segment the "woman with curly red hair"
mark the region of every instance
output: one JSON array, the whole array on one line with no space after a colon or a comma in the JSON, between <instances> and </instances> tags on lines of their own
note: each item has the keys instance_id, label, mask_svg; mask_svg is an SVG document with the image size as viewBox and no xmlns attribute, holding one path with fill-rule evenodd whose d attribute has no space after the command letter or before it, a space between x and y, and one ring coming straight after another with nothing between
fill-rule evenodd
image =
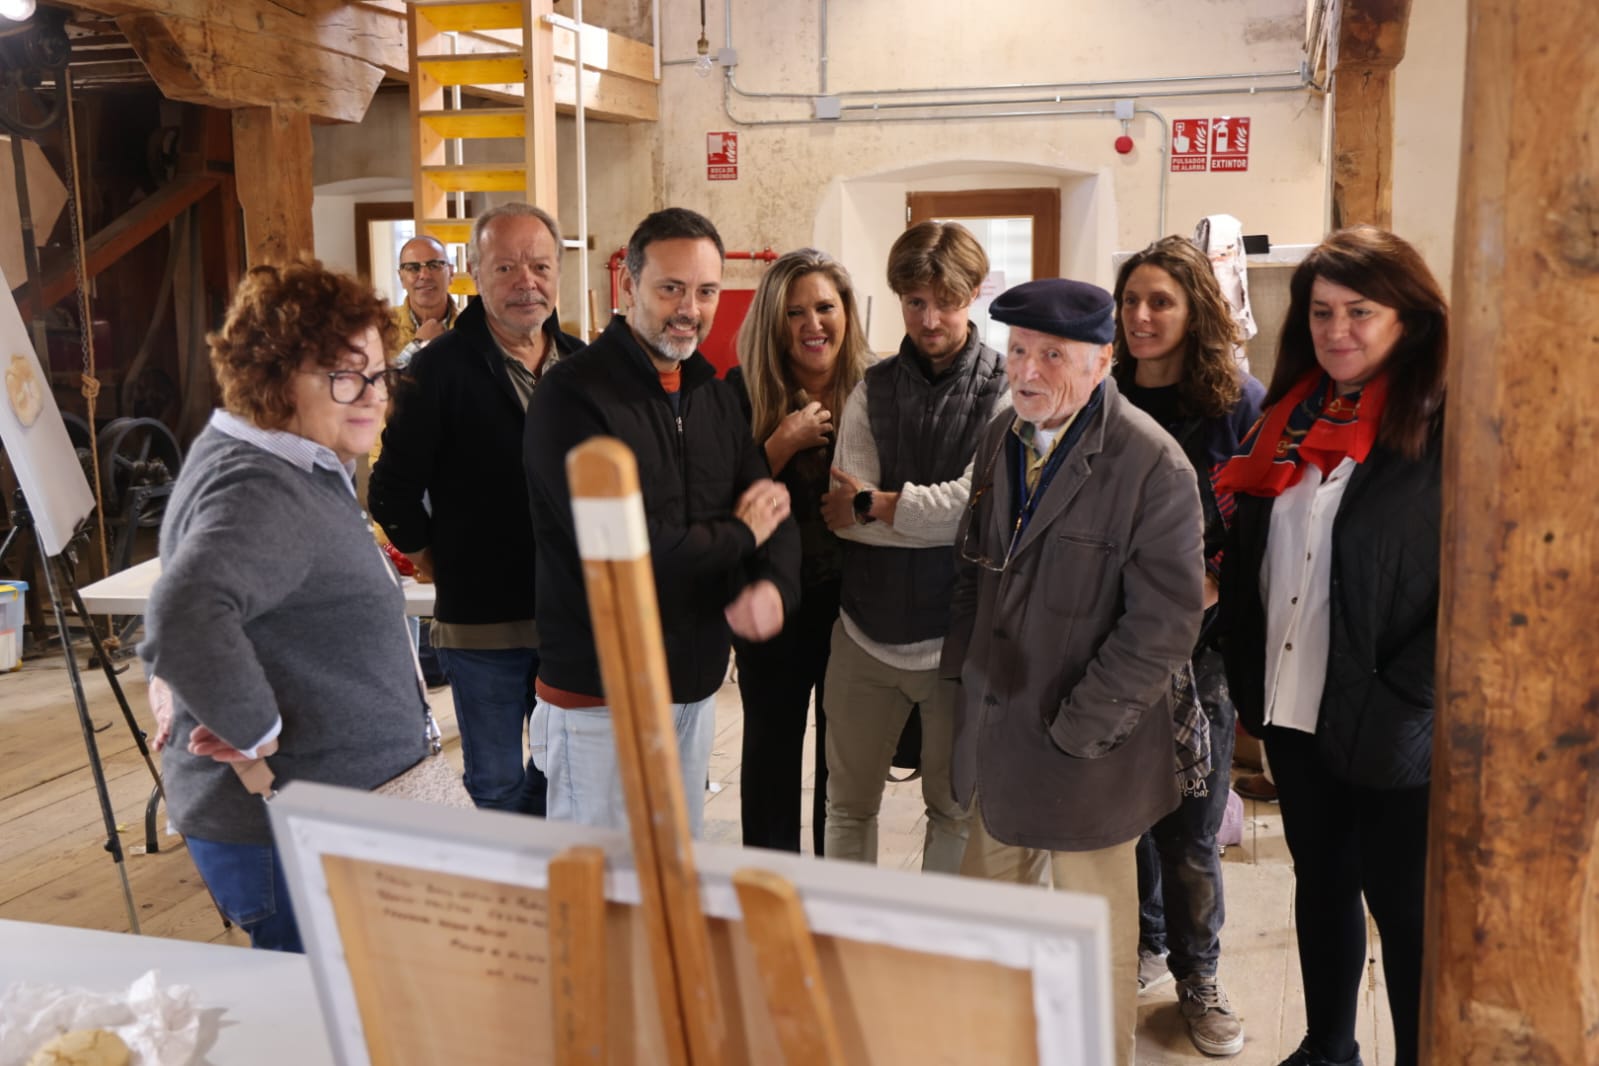
<instances>
[{"instance_id":1,"label":"woman with curly red hair","mask_svg":"<svg viewBox=\"0 0 1599 1066\"><path fill-rule=\"evenodd\" d=\"M416 766L428 755L432 730L404 619L404 598L396 578L373 542L352 481L356 459L371 449L396 374L385 361L394 330L385 305L365 284L308 260L255 269L241 283L222 327L207 338L224 405L195 441L172 493L160 534L161 576L151 593L140 657L170 693L170 733L178 739L162 751L169 811L219 908L261 948L296 951L302 948L263 799L279 783L303 779L370 790Z\"/></svg>"}]
</instances>

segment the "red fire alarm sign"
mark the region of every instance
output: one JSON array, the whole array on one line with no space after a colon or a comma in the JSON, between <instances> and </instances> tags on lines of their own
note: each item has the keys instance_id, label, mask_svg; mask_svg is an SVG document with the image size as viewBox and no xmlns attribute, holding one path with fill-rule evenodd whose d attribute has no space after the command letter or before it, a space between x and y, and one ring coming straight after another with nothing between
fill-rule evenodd
<instances>
[{"instance_id":1,"label":"red fire alarm sign","mask_svg":"<svg viewBox=\"0 0 1599 1066\"><path fill-rule=\"evenodd\" d=\"M707 179L713 181L736 180L738 176L738 134L734 132L712 132L707 134Z\"/></svg>"},{"instance_id":2,"label":"red fire alarm sign","mask_svg":"<svg viewBox=\"0 0 1599 1066\"><path fill-rule=\"evenodd\" d=\"M1246 117L1223 117L1212 120L1211 127L1212 131L1210 165L1210 171L1246 171L1248 167L1248 154L1250 134L1250 119Z\"/></svg>"},{"instance_id":3,"label":"red fire alarm sign","mask_svg":"<svg viewBox=\"0 0 1599 1066\"><path fill-rule=\"evenodd\" d=\"M1175 119L1172 123L1172 139L1171 172L1204 172L1207 168L1210 122L1206 119Z\"/></svg>"}]
</instances>

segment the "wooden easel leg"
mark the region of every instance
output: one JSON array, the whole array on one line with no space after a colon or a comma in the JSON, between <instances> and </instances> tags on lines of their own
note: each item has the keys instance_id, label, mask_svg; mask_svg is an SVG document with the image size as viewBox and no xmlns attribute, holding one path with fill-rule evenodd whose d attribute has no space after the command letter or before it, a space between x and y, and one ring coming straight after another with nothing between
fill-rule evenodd
<instances>
[{"instance_id":1,"label":"wooden easel leg","mask_svg":"<svg viewBox=\"0 0 1599 1066\"><path fill-rule=\"evenodd\" d=\"M607 993L605 975L605 949L606 900L604 893L604 851L591 847L568 848L551 861L548 872L548 927L554 1061L557 1066L603 1066L607 1061Z\"/></svg>"},{"instance_id":2,"label":"wooden easel leg","mask_svg":"<svg viewBox=\"0 0 1599 1066\"><path fill-rule=\"evenodd\" d=\"M745 867L734 874L733 880L742 908L745 935L750 942L780 1048L789 1066L842 1066L845 1060L838 1029L822 979L818 957L800 899L791 882L771 870Z\"/></svg>"}]
</instances>

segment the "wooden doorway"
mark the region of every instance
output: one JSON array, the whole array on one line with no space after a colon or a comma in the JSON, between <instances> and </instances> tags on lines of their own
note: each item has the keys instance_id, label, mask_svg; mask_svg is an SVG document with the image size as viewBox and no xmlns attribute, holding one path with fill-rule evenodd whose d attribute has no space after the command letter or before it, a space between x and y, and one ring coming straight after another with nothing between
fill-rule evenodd
<instances>
[{"instance_id":1,"label":"wooden doorway","mask_svg":"<svg viewBox=\"0 0 1599 1066\"><path fill-rule=\"evenodd\" d=\"M988 345L1003 344L1003 330L992 325L987 318L988 303L1003 290L1030 280L1060 276L1061 196L1059 187L907 192L907 226L929 219L958 222L971 230L990 258L990 273L972 307L971 320Z\"/></svg>"},{"instance_id":2,"label":"wooden doorway","mask_svg":"<svg viewBox=\"0 0 1599 1066\"><path fill-rule=\"evenodd\" d=\"M358 202L354 204L354 242L357 273L372 284L381 293L396 302L404 296L397 279L397 254L401 244L415 234L411 201L392 201L388 202ZM374 241L374 224L388 226L383 239ZM374 246L381 246L383 262L374 263ZM394 226L393 223L409 223L409 226Z\"/></svg>"}]
</instances>

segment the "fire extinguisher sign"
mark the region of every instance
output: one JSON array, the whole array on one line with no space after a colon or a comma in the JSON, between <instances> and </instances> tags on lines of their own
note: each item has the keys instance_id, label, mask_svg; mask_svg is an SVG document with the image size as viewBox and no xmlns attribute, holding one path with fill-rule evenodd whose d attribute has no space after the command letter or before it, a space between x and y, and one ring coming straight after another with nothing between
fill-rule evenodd
<instances>
[{"instance_id":1,"label":"fire extinguisher sign","mask_svg":"<svg viewBox=\"0 0 1599 1066\"><path fill-rule=\"evenodd\" d=\"M707 179L711 181L738 180L738 134L734 132L709 132L707 136Z\"/></svg>"},{"instance_id":2,"label":"fire extinguisher sign","mask_svg":"<svg viewBox=\"0 0 1599 1066\"><path fill-rule=\"evenodd\" d=\"M1247 172L1250 140L1250 117L1223 116L1212 118L1174 119L1172 124L1171 172Z\"/></svg>"}]
</instances>

